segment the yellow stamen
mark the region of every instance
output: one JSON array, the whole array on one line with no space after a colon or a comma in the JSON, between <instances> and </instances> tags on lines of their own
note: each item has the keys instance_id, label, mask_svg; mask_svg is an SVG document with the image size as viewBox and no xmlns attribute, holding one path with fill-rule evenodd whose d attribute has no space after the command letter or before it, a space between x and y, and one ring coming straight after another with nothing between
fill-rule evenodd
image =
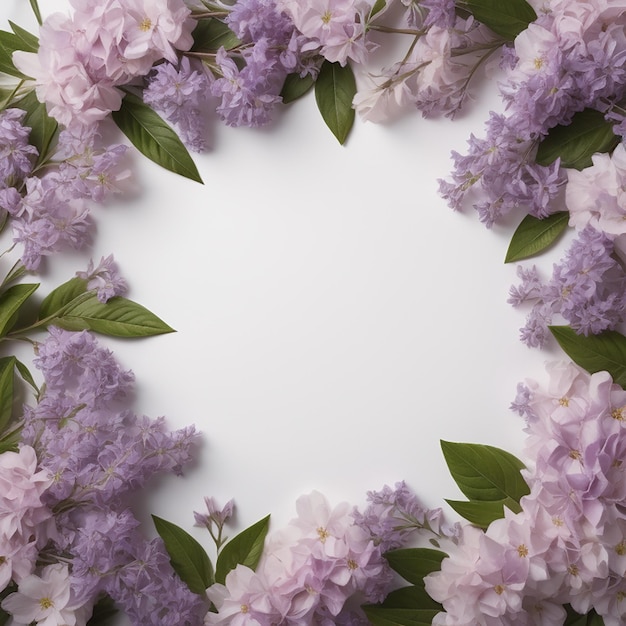
<instances>
[{"instance_id":1,"label":"yellow stamen","mask_svg":"<svg viewBox=\"0 0 626 626\"><path fill-rule=\"evenodd\" d=\"M150 18L146 17L145 17L139 25L139 29L144 32L145 32L149 31L152 27L152 22Z\"/></svg>"}]
</instances>

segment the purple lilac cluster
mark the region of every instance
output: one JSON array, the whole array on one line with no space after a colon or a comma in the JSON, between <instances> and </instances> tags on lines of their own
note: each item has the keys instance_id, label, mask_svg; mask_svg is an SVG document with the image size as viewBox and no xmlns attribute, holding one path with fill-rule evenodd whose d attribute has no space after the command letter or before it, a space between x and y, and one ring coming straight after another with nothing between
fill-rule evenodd
<instances>
[{"instance_id":1,"label":"purple lilac cluster","mask_svg":"<svg viewBox=\"0 0 626 626\"><path fill-rule=\"evenodd\" d=\"M561 315L577 332L587 335L614 329L624 321L626 309L626 273L622 264L617 260L613 241L603 233L587 226L578 235L567 251L564 259L554 266L552 278L548 282L543 282L535 265L529 269L518 266L518 274L522 280L521 285L511 287L509 302L516 307L529 302L533 307L521 331L521 341L532 347L543 347L550 336L548 326L556 315Z\"/></svg>"},{"instance_id":2,"label":"purple lilac cluster","mask_svg":"<svg viewBox=\"0 0 626 626\"><path fill-rule=\"evenodd\" d=\"M161 540L145 540L138 528L138 522L128 507L130 495L157 473L166 472L180 473L183 465L188 462L196 434L193 426L169 433L162 418L155 420L135 415L124 403L132 387L133 377L130 372L122 370L109 351L98 344L93 336L84 330L78 334L51 327L49 337L37 346L36 365L43 374L45 386L37 405L25 407L22 446L31 446L37 453L39 469L50 479L40 497L44 510L52 513L57 530L44 534L50 543L37 555L44 561L55 561L59 555L69 560L71 593L78 606L90 606L103 593L109 594L126 612L137 625L174 623L191 626L198 623L206 609L204 600L192 592L175 576ZM32 573L35 563L33 559L28 574Z\"/></svg>"},{"instance_id":3,"label":"purple lilac cluster","mask_svg":"<svg viewBox=\"0 0 626 626\"><path fill-rule=\"evenodd\" d=\"M285 527L269 536L256 572L240 564L226 576L225 585L215 584L206 591L217 611L206 613L205 624L244 624L257 626L318 624L324 626L339 624L361 626L368 623L358 606L365 602L380 602L392 586L392 573L382 554L385 550L406 545L409 538L421 530L439 536L440 511L425 511L404 483L400 483L393 489L386 487L381 491L368 494L370 504L362 515L345 502L333 508L318 491L299 498L296 504L298 516ZM215 515L219 513L213 502L207 502L209 516L196 514L197 522L212 527L216 524Z\"/></svg>"},{"instance_id":4,"label":"purple lilac cluster","mask_svg":"<svg viewBox=\"0 0 626 626\"><path fill-rule=\"evenodd\" d=\"M525 453L529 467L523 474L532 491L521 500L522 511L516 515L507 510L505 517L492 523L485 532L471 526L463 527L459 542L451 549L439 572L426 577L426 589L431 596L443 604L445 610L432 621L434 626L519 626L556 626L565 623L564 604L570 604L578 613L585 614L593 609L602 616L605 626L618 626L626 621L626 581L626 518L623 507L626 491L624 472L626 457L626 393L605 371L591 375L569 363L549 364L549 380L545 388L533 381L520 385L514 408L525 416L527 425Z\"/></svg>"},{"instance_id":5,"label":"purple lilac cluster","mask_svg":"<svg viewBox=\"0 0 626 626\"><path fill-rule=\"evenodd\" d=\"M43 257L67 248L81 248L90 240L89 201L102 202L110 192L119 190L119 185L130 175L122 161L126 148L121 145L103 146L95 127L61 131L54 163L49 163L35 175L32 170L37 150L27 143L30 129L22 125L24 113L14 108L0 112L0 149L8 156L3 159L0 174L0 207L10 215L14 242L22 246L22 263L28 270L37 270Z\"/></svg>"},{"instance_id":6,"label":"purple lilac cluster","mask_svg":"<svg viewBox=\"0 0 626 626\"><path fill-rule=\"evenodd\" d=\"M624 35L626 16L622 2L552 0L548 3L532 2L538 13L538 19L516 37L513 48L505 55L508 65L501 90L506 106L506 115L492 115L487 124L486 139L470 138L468 155L454 154L454 169L452 181L441 181L441 192L453 208L459 209L470 201L478 211L481 220L489 226L518 206L536 217L543 217L558 209L567 176L557 162L550 166L539 166L534 161L538 142L552 127L569 123L575 113L587 107L607 112L612 102L618 103L623 99L626 86L626 39Z\"/></svg>"}]
</instances>

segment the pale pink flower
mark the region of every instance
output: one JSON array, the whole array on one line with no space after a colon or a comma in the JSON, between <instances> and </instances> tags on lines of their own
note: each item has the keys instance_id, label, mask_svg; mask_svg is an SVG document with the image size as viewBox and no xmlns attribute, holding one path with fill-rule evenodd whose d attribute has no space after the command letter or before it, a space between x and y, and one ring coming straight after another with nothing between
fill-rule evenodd
<instances>
[{"instance_id":1,"label":"pale pink flower","mask_svg":"<svg viewBox=\"0 0 626 626\"><path fill-rule=\"evenodd\" d=\"M82 605L73 603L71 595L69 574L67 566L63 564L54 564L43 568L41 576L32 574L24 578L18 586L18 591L10 594L2 601L1 605L3 609L13 616L13 622L15 626L26 625L34 622L39 626L84 626L89 618L91 609Z\"/></svg>"},{"instance_id":2,"label":"pale pink flower","mask_svg":"<svg viewBox=\"0 0 626 626\"><path fill-rule=\"evenodd\" d=\"M570 214L569 224L580 231L588 224L612 237L626 234L626 150L623 144L619 144L612 154L595 154L592 158L593 165L580 171L572 169L568 170L568 180L566 188L565 201Z\"/></svg>"},{"instance_id":3,"label":"pale pink flower","mask_svg":"<svg viewBox=\"0 0 626 626\"><path fill-rule=\"evenodd\" d=\"M52 512L41 502L41 496L52 483L52 478L47 471L37 471L37 460L34 449L29 446L22 446L18 452L7 451L0 455L0 536L10 538L16 535L27 537L36 532L37 527L51 518Z\"/></svg>"}]
</instances>

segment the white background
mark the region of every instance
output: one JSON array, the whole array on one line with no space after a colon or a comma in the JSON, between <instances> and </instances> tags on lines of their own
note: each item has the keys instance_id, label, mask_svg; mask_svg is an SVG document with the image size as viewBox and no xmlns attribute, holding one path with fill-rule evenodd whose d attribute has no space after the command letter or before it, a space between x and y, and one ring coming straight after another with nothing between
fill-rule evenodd
<instances>
[{"instance_id":1,"label":"white background","mask_svg":"<svg viewBox=\"0 0 626 626\"><path fill-rule=\"evenodd\" d=\"M453 122L424 120L416 113L385 127L358 121L345 147L339 146L318 115L312 95L278 113L276 123L264 130L232 129L213 123L210 151L196 159L205 185L183 180L134 155L134 193L93 211L98 225L93 250L52 260L44 280L47 289L69 278L87 262L113 252L132 288L128 296L150 308L179 332L148 340L106 342L137 378L136 410L154 417L165 414L172 429L194 422L203 434L196 461L183 478L160 478L140 498L139 514L147 523L149 511L192 530L192 510L202 510L204 495L236 500L238 529L272 512L274 529L293 517L296 497L317 488L332 500L364 504L366 491L404 478L428 506L445 506L442 499L462 497L445 469L439 439L492 444L520 454L523 420L508 410L518 382L527 377L542 378L544 360L562 356L558 351L531 351L517 340L525 315L506 303L509 286L516 281L515 267L502 264L513 227L485 230L474 212L453 213L438 196L436 179L449 175L451 149L463 152L470 132L481 135L489 109L500 107L494 82L485 86L467 114ZM27 0L5 1L0 16L30 24ZM65 6L63 0L41 1L42 11ZM546 272L551 266L544 257L539 261Z\"/></svg>"}]
</instances>

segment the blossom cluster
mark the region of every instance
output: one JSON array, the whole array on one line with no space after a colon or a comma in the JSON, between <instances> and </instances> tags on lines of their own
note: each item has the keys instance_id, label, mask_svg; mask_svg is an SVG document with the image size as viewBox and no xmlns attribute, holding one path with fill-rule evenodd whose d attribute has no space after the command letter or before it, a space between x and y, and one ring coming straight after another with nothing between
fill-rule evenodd
<instances>
[{"instance_id":1,"label":"blossom cluster","mask_svg":"<svg viewBox=\"0 0 626 626\"><path fill-rule=\"evenodd\" d=\"M511 625L559 625L565 620L564 604L570 604L577 613L585 614L594 608L608 626L617 626L625 621L626 525L623 504L625 498L624 463L626 452L626 431L623 424L626 411L626 393L605 371L591 375L570 363L554 363L549 366L549 381L544 388L533 380L521 385L514 407L525 416L527 435L525 450L528 467L523 473L531 492L521 500L522 512L514 514L507 510L504 518L492 522L485 532L473 526L464 526L458 543L449 550L440 571L426 577L426 589L431 596L443 604L445 612L438 615L432 623L438 626Z\"/></svg>"},{"instance_id":2,"label":"blossom cluster","mask_svg":"<svg viewBox=\"0 0 626 626\"><path fill-rule=\"evenodd\" d=\"M95 601L105 593L116 601L136 624L196 624L207 607L201 597L192 593L174 573L161 540L146 541L129 506L129 496L157 472L177 472L189 459L196 431L191 427L168 433L162 419L153 420L135 415L126 405L133 380L132 373L122 370L109 351L98 344L89 332L71 332L52 327L48 338L37 346L36 364L46 383L36 405L25 407L19 452L0 453L0 544L2 548L0 591L14 581L18 589L6 597L1 606L13 616L15 624L42 623L84 624ZM59 611L63 611L63 622L55 622ZM52 564L40 569L37 563Z\"/></svg>"},{"instance_id":3,"label":"blossom cluster","mask_svg":"<svg viewBox=\"0 0 626 626\"><path fill-rule=\"evenodd\" d=\"M383 556L387 550L404 546L420 532L442 538L441 510L425 510L404 483L398 483L394 489L388 488L368 494L369 505L362 514L345 502L332 508L324 496L317 492L300 497L296 504L298 517L269 536L260 562L255 571L240 564L226 576L225 584L215 584L206 591L217 612L207 612L205 624L246 624L252 626L311 624L330 626L335 624L364 625L369 623L358 607L359 603L382 601L391 588L393 580L392 572ZM206 516L196 516L200 522L207 523Z\"/></svg>"},{"instance_id":4,"label":"blossom cluster","mask_svg":"<svg viewBox=\"0 0 626 626\"><path fill-rule=\"evenodd\" d=\"M532 215L543 217L559 209L567 176L562 170L558 161L549 166L540 166L535 161L537 145L552 127L569 123L576 112L589 108L610 114L618 129L623 116L612 105L623 100L626 77L623 61L626 50L624 27L626 16L622 2L587 0L573 3L566 0L532 0L539 17L516 37L513 48L507 50L503 60L506 72L500 88L506 107L506 115L493 114L487 123L486 139L470 137L468 155L454 154L455 167L452 182L442 182L441 189L452 207L461 208L466 201L472 201L482 221L488 226L519 206Z\"/></svg>"},{"instance_id":5,"label":"blossom cluster","mask_svg":"<svg viewBox=\"0 0 626 626\"><path fill-rule=\"evenodd\" d=\"M10 216L14 242L22 247L21 263L29 270L36 270L44 257L68 248L82 248L90 241L89 201L102 202L110 192L119 191L119 186L131 173L122 165L126 147L122 145L104 145L96 127L81 129L75 127L61 132L54 156L55 164L43 170L35 173L33 169L38 150L29 143L30 128L22 124L25 113L18 109L8 109L0 113L0 209Z\"/></svg>"}]
</instances>

